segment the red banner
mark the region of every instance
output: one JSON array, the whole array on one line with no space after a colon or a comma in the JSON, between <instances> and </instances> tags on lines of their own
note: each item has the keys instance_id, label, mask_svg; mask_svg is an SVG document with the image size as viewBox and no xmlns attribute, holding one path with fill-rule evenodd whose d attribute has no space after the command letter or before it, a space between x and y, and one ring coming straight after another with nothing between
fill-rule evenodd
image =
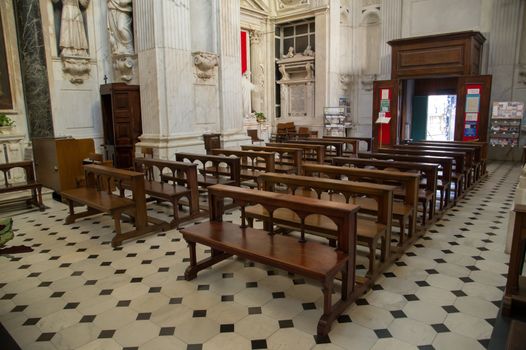
<instances>
[{"instance_id":1,"label":"red banner","mask_svg":"<svg viewBox=\"0 0 526 350\"><path fill-rule=\"evenodd\" d=\"M244 74L247 70L248 64L247 60L248 58L247 51L247 34L249 34L245 31L241 31L241 73Z\"/></svg>"}]
</instances>

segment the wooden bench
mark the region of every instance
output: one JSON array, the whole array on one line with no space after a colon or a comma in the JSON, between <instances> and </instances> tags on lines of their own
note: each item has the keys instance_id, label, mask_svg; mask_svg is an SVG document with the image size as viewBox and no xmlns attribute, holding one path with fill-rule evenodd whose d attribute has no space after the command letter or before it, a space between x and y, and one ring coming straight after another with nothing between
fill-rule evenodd
<instances>
[{"instance_id":1,"label":"wooden bench","mask_svg":"<svg viewBox=\"0 0 526 350\"><path fill-rule=\"evenodd\" d=\"M62 197L69 203L69 213L64 223L69 224L74 223L77 219L102 213L109 213L114 220L115 229L116 233L112 240L112 246L118 246L125 240L137 237L167 228L166 223L147 217L144 183L144 174L140 172L135 172L98 165L84 165L86 187L65 190L61 192ZM121 217L123 213L133 217L135 229L127 232L121 232ZM133 194L133 199L124 197L124 183L130 188ZM75 213L75 204L87 205L87 211ZM115 186L120 191L120 195L115 194L109 189ZM148 221L154 223L149 226Z\"/></svg>"},{"instance_id":2,"label":"wooden bench","mask_svg":"<svg viewBox=\"0 0 526 350\"><path fill-rule=\"evenodd\" d=\"M393 202L393 215L399 215L404 218L400 222L402 226L399 241L399 246L404 246L410 243L415 236L416 230L416 220L418 204L418 187L420 176L416 174L364 169L352 168L338 166L316 165L306 165L303 167L305 176L312 176L325 177L335 179L344 179L352 181L381 183L383 182L391 185L394 182L398 182L403 190L404 195L402 203ZM356 198L355 203L361 206L364 211L374 214L379 210L374 202L367 198ZM408 230L408 240L404 236L404 224L407 221ZM399 221L399 217L394 217Z\"/></svg>"},{"instance_id":3,"label":"wooden bench","mask_svg":"<svg viewBox=\"0 0 526 350\"><path fill-rule=\"evenodd\" d=\"M371 151L372 149L372 138L370 137L345 137L327 136L323 136L324 140L326 138L330 139L339 140L352 140L357 141L356 153L360 151L359 148L360 142L365 142L366 144L366 151Z\"/></svg>"},{"instance_id":4,"label":"wooden bench","mask_svg":"<svg viewBox=\"0 0 526 350\"><path fill-rule=\"evenodd\" d=\"M321 145L325 146L325 158L327 162L330 162L330 158L338 156L338 157L343 155L343 153L345 142L337 140L323 139L308 139L304 140L290 140L286 142L296 144L296 143L309 144L314 144Z\"/></svg>"},{"instance_id":5,"label":"wooden bench","mask_svg":"<svg viewBox=\"0 0 526 350\"><path fill-rule=\"evenodd\" d=\"M266 143L266 146L271 147L279 147L284 148L282 147L293 148L299 148L303 149L303 156L302 161L303 163L312 162L322 164L324 164L325 154L325 146L321 145L313 144L293 143L295 144L287 143Z\"/></svg>"},{"instance_id":6,"label":"wooden bench","mask_svg":"<svg viewBox=\"0 0 526 350\"><path fill-rule=\"evenodd\" d=\"M460 152L464 158L464 182L466 190L472 186L475 182L476 174L479 170L480 164L475 161L476 149L473 147L468 148L462 147L448 146L420 145L410 144L408 145L400 145L395 147L403 148L405 150L411 150L426 151L433 155L458 157ZM460 171L454 171L457 172L460 174ZM456 158L455 164L458 158Z\"/></svg>"},{"instance_id":7,"label":"wooden bench","mask_svg":"<svg viewBox=\"0 0 526 350\"><path fill-rule=\"evenodd\" d=\"M198 184L202 191L206 191L207 187L216 184L224 184L236 186L240 186L240 159L236 157L221 156L215 155L207 155L181 152L175 154L176 161L183 162L188 162L193 164L197 164L199 173L197 179ZM163 181L177 181L177 179L164 174L162 176ZM227 168L227 173L223 172Z\"/></svg>"},{"instance_id":8,"label":"wooden bench","mask_svg":"<svg viewBox=\"0 0 526 350\"><path fill-rule=\"evenodd\" d=\"M453 160L455 160L451 157L447 157L426 155L421 155L399 154L404 152L403 151L391 150L387 150L386 153L358 153L359 158L402 161L422 163L431 163L438 164L441 168L442 172L441 183L436 185L441 194L440 199L441 203L439 208L447 208L450 202L451 180ZM424 190L419 192L419 201L424 205L423 212L425 213L427 209L427 204L431 195L427 193ZM429 209L429 222L433 221L435 210ZM423 217L423 224L425 227L427 220L425 214ZM436 205L433 202L433 207Z\"/></svg>"},{"instance_id":9,"label":"wooden bench","mask_svg":"<svg viewBox=\"0 0 526 350\"><path fill-rule=\"evenodd\" d=\"M344 143L344 148L342 154L342 156L351 156L357 154L357 153L359 149L359 140L349 138L345 137L339 137L323 136L323 140L326 140L342 142Z\"/></svg>"},{"instance_id":10,"label":"wooden bench","mask_svg":"<svg viewBox=\"0 0 526 350\"><path fill-rule=\"evenodd\" d=\"M413 148L411 144L408 148L406 145L396 145L391 148L399 150L398 152L386 150L386 148L382 148L377 152L384 153L395 153L399 154L422 155L442 156L453 157L454 159L454 165L452 169L451 180L454 186L453 193L453 202L456 203L461 198L465 191L469 172L469 167L466 167L466 163L470 165L468 157L464 152L460 152L439 150L415 148ZM439 179L439 187L442 186L441 179Z\"/></svg>"},{"instance_id":11,"label":"wooden bench","mask_svg":"<svg viewBox=\"0 0 526 350\"><path fill-rule=\"evenodd\" d=\"M424 188L425 196L429 203L430 217L434 217L434 205L436 196L438 173L438 164L423 163L381 160L357 158L335 157L333 160L333 165L338 166L352 166L358 168L375 168L379 170L410 172L421 174L426 179ZM402 236L404 233L404 212L400 209L404 209L397 206L397 202L395 202L395 208L393 211L394 216L398 221L400 226L401 234ZM426 205L423 206L424 216L426 215ZM419 190L419 198L421 194L421 190Z\"/></svg>"},{"instance_id":12,"label":"wooden bench","mask_svg":"<svg viewBox=\"0 0 526 350\"><path fill-rule=\"evenodd\" d=\"M393 186L389 186L311 177L268 173L258 176L259 189L267 191L285 193L302 196L346 203L351 203L356 197L366 197L374 200L378 209L374 217L358 216L357 227L357 242L368 247L368 253L369 265L367 275L374 278L377 274L376 263L376 250L380 241L380 264L387 261L390 255L391 222L392 210ZM277 210L272 213L272 219L275 224L298 229L304 228L305 232L328 238L333 240L336 234L337 227L331 220L322 215L316 214L308 216L303 222L294 212ZM271 214L261 205L246 207L245 214L251 226L251 220L256 219L268 222Z\"/></svg>"},{"instance_id":13,"label":"wooden bench","mask_svg":"<svg viewBox=\"0 0 526 350\"><path fill-rule=\"evenodd\" d=\"M301 169L303 154L303 149L299 148L281 147L260 146L252 145L242 145L241 148L242 150L246 150L262 152L271 152L275 153L275 171L281 173L289 173L299 174L301 173Z\"/></svg>"},{"instance_id":14,"label":"wooden bench","mask_svg":"<svg viewBox=\"0 0 526 350\"><path fill-rule=\"evenodd\" d=\"M31 191L31 197L27 202L28 206L32 204L38 207L41 211L46 210L42 200L42 184L41 184L35 180L35 173L34 166L32 161L19 161L21 162L16 162L0 164L0 171L2 172L4 183L0 185L0 194L5 193L29 190ZM15 169L20 169L24 171L24 182L15 182L11 179L15 176L10 173L17 170Z\"/></svg>"},{"instance_id":15,"label":"wooden bench","mask_svg":"<svg viewBox=\"0 0 526 350\"><path fill-rule=\"evenodd\" d=\"M480 141L416 141L409 144L417 144L438 145L451 146L451 145L463 147L476 147L476 152L475 159L478 163L480 160L480 168L478 176L481 177L487 175L487 170L486 168L488 156L488 143Z\"/></svg>"},{"instance_id":16,"label":"wooden bench","mask_svg":"<svg viewBox=\"0 0 526 350\"><path fill-rule=\"evenodd\" d=\"M318 322L317 329L318 336L326 336L330 330L332 322L366 289L362 286L356 285L355 267L356 249L356 218L358 206L295 196L222 185L209 186L210 221L188 227L181 230L183 237L188 243L190 254L190 264L185 273L186 281L196 278L198 272L207 268L234 255L301 275L321 282L323 295L323 313ZM283 207L293 211L300 217L305 218L312 214L324 215L333 220L337 228L335 238L338 243L337 249L315 241L299 242L295 237L274 235L272 230L268 231L247 227L244 215L245 207L251 204L261 204L271 212ZM224 198L230 198L241 207L242 221L241 225L223 222ZM342 278L340 299L333 305L332 298L335 278L340 272ZM196 242L211 248L210 256L197 262Z\"/></svg>"},{"instance_id":17,"label":"wooden bench","mask_svg":"<svg viewBox=\"0 0 526 350\"><path fill-rule=\"evenodd\" d=\"M159 201L166 201L172 204L173 210L173 219L170 224L172 228L176 228L180 221L178 210L181 198L188 198L189 214L185 219L190 219L196 217L199 213L199 196L197 180L197 165L174 161L146 158L135 158L135 171L144 173L145 178L144 183L144 189L146 194ZM162 180L161 173L178 180L171 183ZM125 188L130 189L126 183Z\"/></svg>"},{"instance_id":18,"label":"wooden bench","mask_svg":"<svg viewBox=\"0 0 526 350\"><path fill-rule=\"evenodd\" d=\"M270 172L274 172L275 168L275 156L273 152L252 151L221 149L215 149L210 152L214 155L218 155L231 157L234 156L240 158L240 181L252 181L252 183L245 184L250 187L254 187L258 185L255 182L257 178L261 173ZM224 175L228 175L229 171L228 167L220 167L219 172ZM215 170L210 167L209 170Z\"/></svg>"}]
</instances>

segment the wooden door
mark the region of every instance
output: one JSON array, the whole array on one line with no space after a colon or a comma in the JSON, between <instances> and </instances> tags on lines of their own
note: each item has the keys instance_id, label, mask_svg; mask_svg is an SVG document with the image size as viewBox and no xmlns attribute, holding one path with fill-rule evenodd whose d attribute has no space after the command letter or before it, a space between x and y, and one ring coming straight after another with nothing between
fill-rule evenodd
<instances>
[{"instance_id":1,"label":"wooden door","mask_svg":"<svg viewBox=\"0 0 526 350\"><path fill-rule=\"evenodd\" d=\"M400 131L399 123L399 108L400 84L398 79L393 80L373 81L373 104L372 127L373 149L377 149L380 145L393 145L398 143ZM385 116L391 118L389 124L375 124L381 113L385 113Z\"/></svg>"},{"instance_id":2,"label":"wooden door","mask_svg":"<svg viewBox=\"0 0 526 350\"><path fill-rule=\"evenodd\" d=\"M478 140L487 143L488 137L489 111L490 107L491 85L492 79L492 75L484 75L480 76L463 76L458 78L457 95L457 101L455 127L455 141L469 141Z\"/></svg>"}]
</instances>

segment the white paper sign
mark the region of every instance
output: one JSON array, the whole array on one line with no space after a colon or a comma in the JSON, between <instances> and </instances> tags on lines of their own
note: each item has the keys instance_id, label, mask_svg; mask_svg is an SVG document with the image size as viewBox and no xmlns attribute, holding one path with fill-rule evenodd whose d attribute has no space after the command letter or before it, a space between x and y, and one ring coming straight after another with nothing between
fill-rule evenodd
<instances>
[{"instance_id":1,"label":"white paper sign","mask_svg":"<svg viewBox=\"0 0 526 350\"><path fill-rule=\"evenodd\" d=\"M381 99L384 100L389 99L389 89L382 89L381 92Z\"/></svg>"},{"instance_id":2,"label":"white paper sign","mask_svg":"<svg viewBox=\"0 0 526 350\"><path fill-rule=\"evenodd\" d=\"M468 95L479 95L480 93L480 89L476 88L472 89L468 89L467 92Z\"/></svg>"},{"instance_id":3,"label":"white paper sign","mask_svg":"<svg viewBox=\"0 0 526 350\"><path fill-rule=\"evenodd\" d=\"M478 114L476 113L466 113L466 117L465 121L469 121L476 122L478 119Z\"/></svg>"}]
</instances>

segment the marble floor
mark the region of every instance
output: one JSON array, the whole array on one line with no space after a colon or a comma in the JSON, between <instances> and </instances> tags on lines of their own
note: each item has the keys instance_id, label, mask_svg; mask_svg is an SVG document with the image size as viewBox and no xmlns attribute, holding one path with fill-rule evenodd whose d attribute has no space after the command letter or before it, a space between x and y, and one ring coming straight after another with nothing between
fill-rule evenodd
<instances>
[{"instance_id":1,"label":"marble floor","mask_svg":"<svg viewBox=\"0 0 526 350\"><path fill-rule=\"evenodd\" d=\"M126 243L116 249L111 249L112 223L108 216L100 216L65 226L66 206L48 199L49 210L16 215L14 219L17 236L10 244L31 245L35 252L9 258L0 256L0 321L23 349L295 349L484 349L489 342L506 280L508 256L503 253L508 217L520 168L510 163L492 163L489 167L490 175L442 218L379 279L372 290L350 307L334 324L327 340L314 337L317 321L321 314L321 292L318 285L302 277L246 261L232 259L201 273L195 281L186 282L181 275L188 264L188 250L179 233L174 230ZM156 206L151 212L163 216L171 210Z\"/></svg>"}]
</instances>

